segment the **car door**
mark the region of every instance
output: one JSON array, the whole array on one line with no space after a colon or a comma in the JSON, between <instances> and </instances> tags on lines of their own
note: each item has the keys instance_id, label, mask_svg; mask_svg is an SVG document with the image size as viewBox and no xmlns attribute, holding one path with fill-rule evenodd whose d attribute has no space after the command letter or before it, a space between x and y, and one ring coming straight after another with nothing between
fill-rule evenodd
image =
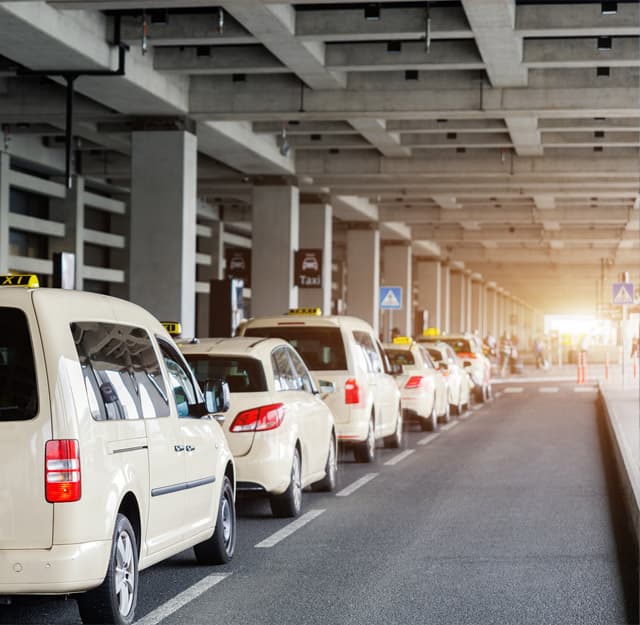
<instances>
[{"instance_id":1,"label":"car door","mask_svg":"<svg viewBox=\"0 0 640 625\"><path fill-rule=\"evenodd\" d=\"M185 504L185 536L190 537L213 525L217 511L217 493L220 486L216 481L215 471L219 463L219 442L215 428L218 427L203 410L198 414L194 414L194 407L199 406L203 408L204 399L190 369L181 354L169 342L159 339L160 346L178 416L179 445L182 449L185 462L186 487L188 491Z\"/></svg>"}]
</instances>

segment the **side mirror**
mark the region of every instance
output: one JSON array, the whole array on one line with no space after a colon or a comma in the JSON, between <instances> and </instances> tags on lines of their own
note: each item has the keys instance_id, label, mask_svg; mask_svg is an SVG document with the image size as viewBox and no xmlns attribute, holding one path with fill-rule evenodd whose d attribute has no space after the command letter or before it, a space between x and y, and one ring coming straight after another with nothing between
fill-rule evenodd
<instances>
[{"instance_id":1,"label":"side mirror","mask_svg":"<svg viewBox=\"0 0 640 625\"><path fill-rule=\"evenodd\" d=\"M110 382L105 382L99 386L102 399L105 404L109 404L114 403L118 401L118 396L113 386Z\"/></svg>"},{"instance_id":2,"label":"side mirror","mask_svg":"<svg viewBox=\"0 0 640 625\"><path fill-rule=\"evenodd\" d=\"M335 386L332 382L325 380L319 380L318 383L319 390L322 395L325 396L335 392Z\"/></svg>"},{"instance_id":3,"label":"side mirror","mask_svg":"<svg viewBox=\"0 0 640 625\"><path fill-rule=\"evenodd\" d=\"M204 391L207 410L211 413L218 413L228 411L230 406L230 397L229 386L226 380L219 378L206 381Z\"/></svg>"}]
</instances>

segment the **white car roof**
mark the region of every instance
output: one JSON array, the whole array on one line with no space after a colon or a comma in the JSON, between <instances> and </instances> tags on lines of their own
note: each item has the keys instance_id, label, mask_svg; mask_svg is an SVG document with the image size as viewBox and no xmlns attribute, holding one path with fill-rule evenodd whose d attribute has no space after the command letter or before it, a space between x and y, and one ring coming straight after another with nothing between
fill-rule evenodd
<instances>
[{"instance_id":1,"label":"white car roof","mask_svg":"<svg viewBox=\"0 0 640 625\"><path fill-rule=\"evenodd\" d=\"M309 314L284 314L286 315L260 317L252 318L247 321L245 328L255 327L294 326L339 327L354 330L361 330L372 331L372 327L365 321L357 317L334 315L321 316Z\"/></svg>"},{"instance_id":2,"label":"white car roof","mask_svg":"<svg viewBox=\"0 0 640 625\"><path fill-rule=\"evenodd\" d=\"M185 343L180 346L184 354L247 356L257 358L268 358L274 348L280 345L289 345L286 341L276 338L242 337L234 337L230 338L211 338L201 339L196 343Z\"/></svg>"}]
</instances>

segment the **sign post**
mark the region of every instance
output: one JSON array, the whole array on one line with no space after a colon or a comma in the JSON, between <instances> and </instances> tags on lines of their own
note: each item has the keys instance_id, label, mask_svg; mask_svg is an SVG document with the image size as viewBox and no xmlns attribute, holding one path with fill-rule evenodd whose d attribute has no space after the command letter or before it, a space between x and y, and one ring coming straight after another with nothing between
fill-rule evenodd
<instances>
[{"instance_id":1,"label":"sign post","mask_svg":"<svg viewBox=\"0 0 640 625\"><path fill-rule=\"evenodd\" d=\"M379 300L381 310L389 310L387 334L387 340L391 341L391 333L393 321L393 310L402 310L402 292L403 290L401 286L380 286Z\"/></svg>"},{"instance_id":2,"label":"sign post","mask_svg":"<svg viewBox=\"0 0 640 625\"><path fill-rule=\"evenodd\" d=\"M622 311L622 317L620 323L620 331L622 347L621 362L622 384L623 390L625 387L625 361L628 350L627 332L628 306L634 304L634 284L629 281L629 276L628 272L621 272L620 277L621 281L612 285L612 304L621 307Z\"/></svg>"}]
</instances>

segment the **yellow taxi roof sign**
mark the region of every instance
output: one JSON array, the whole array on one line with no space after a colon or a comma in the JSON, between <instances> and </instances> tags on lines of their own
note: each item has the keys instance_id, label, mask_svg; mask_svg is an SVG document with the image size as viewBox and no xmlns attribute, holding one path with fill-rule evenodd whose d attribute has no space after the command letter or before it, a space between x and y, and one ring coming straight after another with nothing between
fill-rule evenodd
<instances>
[{"instance_id":1,"label":"yellow taxi roof sign","mask_svg":"<svg viewBox=\"0 0 640 625\"><path fill-rule=\"evenodd\" d=\"M304 315L321 316L322 314L321 308L317 307L309 307L305 308L295 308L289 309L288 314L291 315Z\"/></svg>"},{"instance_id":2,"label":"yellow taxi roof sign","mask_svg":"<svg viewBox=\"0 0 640 625\"><path fill-rule=\"evenodd\" d=\"M162 322L162 324L167 331L171 336L176 336L181 334L182 332L181 324L178 322Z\"/></svg>"},{"instance_id":3,"label":"yellow taxi roof sign","mask_svg":"<svg viewBox=\"0 0 640 625\"><path fill-rule=\"evenodd\" d=\"M413 341L411 337L403 336L397 336L393 338L393 342L394 344L398 344L407 345L412 344Z\"/></svg>"},{"instance_id":4,"label":"yellow taxi roof sign","mask_svg":"<svg viewBox=\"0 0 640 625\"><path fill-rule=\"evenodd\" d=\"M440 332L438 328L431 327L423 330L423 336L439 336Z\"/></svg>"},{"instance_id":5,"label":"yellow taxi roof sign","mask_svg":"<svg viewBox=\"0 0 640 625\"><path fill-rule=\"evenodd\" d=\"M39 280L35 274L5 274L0 276L0 286L19 286L31 288L35 288L39 287Z\"/></svg>"}]
</instances>

